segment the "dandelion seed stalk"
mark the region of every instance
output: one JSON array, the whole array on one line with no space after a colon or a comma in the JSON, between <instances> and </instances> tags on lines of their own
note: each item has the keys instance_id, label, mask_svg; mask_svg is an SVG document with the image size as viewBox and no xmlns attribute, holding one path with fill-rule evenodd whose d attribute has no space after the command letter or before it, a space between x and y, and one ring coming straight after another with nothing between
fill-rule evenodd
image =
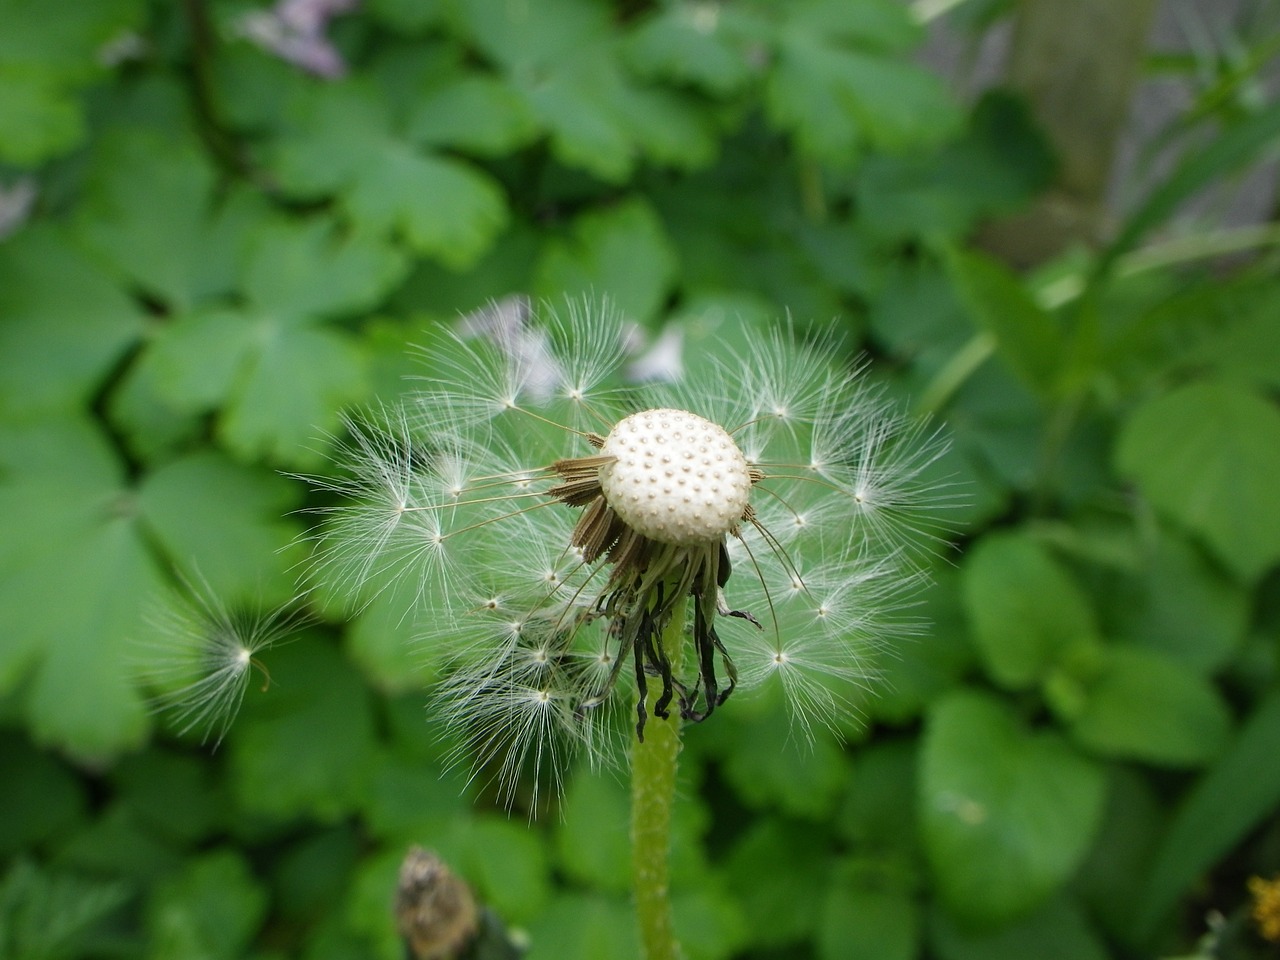
<instances>
[{"instance_id":1,"label":"dandelion seed stalk","mask_svg":"<svg viewBox=\"0 0 1280 960\"><path fill-rule=\"evenodd\" d=\"M642 952L646 960L676 960L680 955L673 924L669 891L669 858L671 843L671 823L681 742L679 713L673 711L666 721L649 725L644 742L636 741L632 744L631 825L633 886ZM684 604L679 603L660 639L674 672L682 671L685 621ZM661 691L651 690L647 696L656 698Z\"/></svg>"}]
</instances>

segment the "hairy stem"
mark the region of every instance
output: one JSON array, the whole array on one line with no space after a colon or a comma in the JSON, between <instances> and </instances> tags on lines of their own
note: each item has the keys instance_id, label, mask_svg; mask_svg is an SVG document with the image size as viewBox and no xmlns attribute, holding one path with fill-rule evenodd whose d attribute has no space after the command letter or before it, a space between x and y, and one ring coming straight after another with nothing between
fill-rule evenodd
<instances>
[{"instance_id":1,"label":"hairy stem","mask_svg":"<svg viewBox=\"0 0 1280 960\"><path fill-rule=\"evenodd\" d=\"M645 960L675 960L681 955L673 927L669 889L668 865L671 842L671 819L675 793L678 756L681 748L679 710L672 710L667 719L650 723L646 729L644 742L634 741L632 751L632 878L642 951ZM674 675L679 676L684 651L685 602L679 602L660 639ZM662 691L654 690L648 696L657 698Z\"/></svg>"}]
</instances>

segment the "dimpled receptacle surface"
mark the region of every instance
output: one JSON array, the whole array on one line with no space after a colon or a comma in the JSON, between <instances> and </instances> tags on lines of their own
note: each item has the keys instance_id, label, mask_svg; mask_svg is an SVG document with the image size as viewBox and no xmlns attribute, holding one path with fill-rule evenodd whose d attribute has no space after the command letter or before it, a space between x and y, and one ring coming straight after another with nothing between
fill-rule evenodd
<instances>
[{"instance_id":1,"label":"dimpled receptacle surface","mask_svg":"<svg viewBox=\"0 0 1280 960\"><path fill-rule=\"evenodd\" d=\"M713 542L733 529L741 519L750 497L751 479L747 461L731 436L721 426L688 411L660 408L635 413L619 421L607 436L599 453L616 459L600 469L600 482L606 500L621 520L644 536L660 543L691 545Z\"/></svg>"}]
</instances>

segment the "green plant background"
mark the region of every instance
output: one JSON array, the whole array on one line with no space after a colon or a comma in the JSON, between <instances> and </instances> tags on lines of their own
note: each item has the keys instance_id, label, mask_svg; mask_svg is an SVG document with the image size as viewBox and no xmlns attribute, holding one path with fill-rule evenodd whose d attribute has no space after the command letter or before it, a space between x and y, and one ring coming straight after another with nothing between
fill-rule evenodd
<instances>
[{"instance_id":1,"label":"green plant background","mask_svg":"<svg viewBox=\"0 0 1280 960\"><path fill-rule=\"evenodd\" d=\"M272 606L293 597L308 490L294 475L320 469L341 408L395 395L431 364L411 350L428 329L513 291L549 298L606 293L650 332L681 323L690 365L784 315L834 325L902 400L946 423L954 444L940 471L965 494L949 517L958 547L941 559L920 608L930 630L886 656L849 744L797 741L774 703L741 701L687 732L673 869L676 921L690 958L1117 958L1193 952L1212 909L1228 918L1217 949L1251 950L1244 878L1280 871L1280 685L1277 681L1280 537L1280 276L1266 247L1224 265L1156 244L1181 202L1266 157L1280 139L1280 106L1269 100L1220 82L1177 122L1215 133L1143 196L1099 255L1072 252L1021 276L973 242L980 223L1026 209L1052 183L1055 157L1017 97L995 92L968 107L914 58L923 30L897 0L700 4L575 0L374 0L330 25L349 75L317 80L236 35L243 3L0 0L0 186L35 176L40 199L0 246L0 850L0 957L397 958L389 904L398 863L410 843L435 848L532 943L532 958L633 957L624 786L608 775L572 776L558 813L531 824L472 797L458 773L445 774L422 694L438 665L390 605L373 605L347 624L330 616L266 656L275 684L250 690L241 717L215 752L152 717L136 661L149 636L147 611L180 576L202 580L227 603Z\"/></svg>"}]
</instances>

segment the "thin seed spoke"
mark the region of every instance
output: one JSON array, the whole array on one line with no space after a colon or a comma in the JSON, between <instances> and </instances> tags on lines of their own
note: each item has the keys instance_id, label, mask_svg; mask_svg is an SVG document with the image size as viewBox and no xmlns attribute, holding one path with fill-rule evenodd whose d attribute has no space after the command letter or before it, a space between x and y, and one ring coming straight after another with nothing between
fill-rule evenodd
<instances>
[{"instance_id":1,"label":"thin seed spoke","mask_svg":"<svg viewBox=\"0 0 1280 960\"><path fill-rule=\"evenodd\" d=\"M457 528L440 535L440 540L443 541L479 528L498 522L556 505L556 501L549 501L537 503L531 506L486 519L478 521L465 527Z\"/></svg>"},{"instance_id":2,"label":"thin seed spoke","mask_svg":"<svg viewBox=\"0 0 1280 960\"><path fill-rule=\"evenodd\" d=\"M517 406L513 404L508 407L510 410L524 414L534 419L585 439L589 439L591 435L585 432L577 430L535 413L525 408Z\"/></svg>"},{"instance_id":3,"label":"thin seed spoke","mask_svg":"<svg viewBox=\"0 0 1280 960\"><path fill-rule=\"evenodd\" d=\"M762 588L769 611L775 638L780 636L780 627L770 591L762 570L754 553L745 539L739 538L742 543ZM753 520L752 524L764 534L764 529L758 521Z\"/></svg>"},{"instance_id":4,"label":"thin seed spoke","mask_svg":"<svg viewBox=\"0 0 1280 960\"><path fill-rule=\"evenodd\" d=\"M809 591L803 577L785 549L775 536L758 520L753 518L750 522L758 531L782 564L785 571L802 590L808 595Z\"/></svg>"}]
</instances>

